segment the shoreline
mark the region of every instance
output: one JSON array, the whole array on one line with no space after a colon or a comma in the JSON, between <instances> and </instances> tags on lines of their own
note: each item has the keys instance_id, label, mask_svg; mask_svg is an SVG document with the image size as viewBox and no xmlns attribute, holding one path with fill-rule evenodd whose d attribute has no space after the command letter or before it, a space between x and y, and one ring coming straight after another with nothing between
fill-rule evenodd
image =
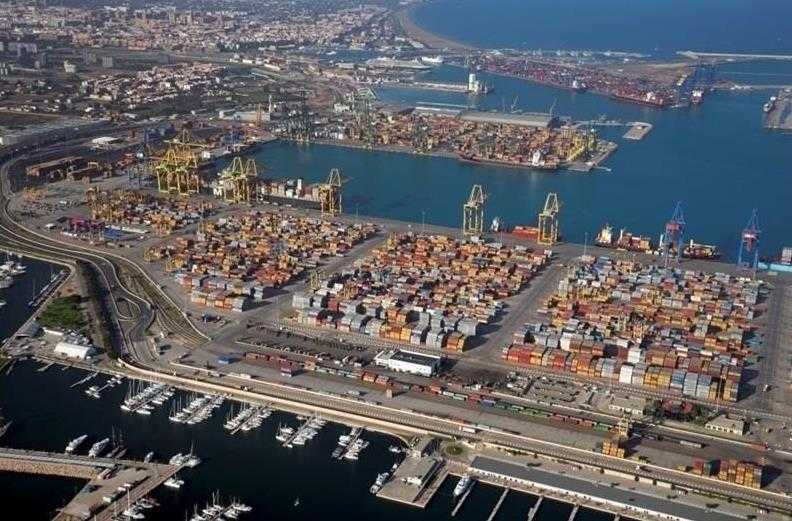
<instances>
[{"instance_id":1,"label":"shoreline","mask_svg":"<svg viewBox=\"0 0 792 521\"><path fill-rule=\"evenodd\" d=\"M397 12L396 17L402 28L409 38L421 42L429 49L434 49L441 50L446 49L458 52L466 52L480 50L475 46L450 39L429 31L417 24L413 16L415 8L417 7L413 6Z\"/></svg>"}]
</instances>

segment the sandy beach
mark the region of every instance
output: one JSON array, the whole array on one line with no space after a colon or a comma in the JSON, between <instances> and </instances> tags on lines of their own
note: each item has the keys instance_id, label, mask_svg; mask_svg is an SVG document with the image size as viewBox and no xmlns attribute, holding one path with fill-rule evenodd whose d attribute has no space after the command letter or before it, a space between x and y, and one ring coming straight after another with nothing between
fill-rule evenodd
<instances>
[{"instance_id":1,"label":"sandy beach","mask_svg":"<svg viewBox=\"0 0 792 521\"><path fill-rule=\"evenodd\" d=\"M423 43L427 48L434 49L446 49L459 52L472 51L477 49L476 47L456 41L445 38L427 31L416 24L412 18L412 12L413 8L400 11L397 14L398 19L404 30L410 38Z\"/></svg>"}]
</instances>

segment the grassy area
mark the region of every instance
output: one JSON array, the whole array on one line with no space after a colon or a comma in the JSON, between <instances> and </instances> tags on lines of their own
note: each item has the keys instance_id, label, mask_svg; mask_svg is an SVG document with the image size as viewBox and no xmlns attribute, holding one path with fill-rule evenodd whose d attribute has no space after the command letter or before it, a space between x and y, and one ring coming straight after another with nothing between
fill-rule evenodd
<instances>
[{"instance_id":1,"label":"grassy area","mask_svg":"<svg viewBox=\"0 0 792 521\"><path fill-rule=\"evenodd\" d=\"M75 294L71 296L58 298L54 299L38 317L38 322L44 327L63 330L80 330L87 324L80 306L81 298Z\"/></svg>"},{"instance_id":2,"label":"grassy area","mask_svg":"<svg viewBox=\"0 0 792 521\"><path fill-rule=\"evenodd\" d=\"M458 458L464 455L466 451L464 447L460 444L456 443L449 443L443 447L443 451L447 457L453 459Z\"/></svg>"}]
</instances>

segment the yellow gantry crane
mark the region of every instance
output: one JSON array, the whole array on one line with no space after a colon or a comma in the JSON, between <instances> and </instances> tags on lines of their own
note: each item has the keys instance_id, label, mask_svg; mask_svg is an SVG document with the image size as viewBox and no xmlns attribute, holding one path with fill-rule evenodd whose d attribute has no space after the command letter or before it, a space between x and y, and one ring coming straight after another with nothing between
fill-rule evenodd
<instances>
[{"instance_id":1,"label":"yellow gantry crane","mask_svg":"<svg viewBox=\"0 0 792 521\"><path fill-rule=\"evenodd\" d=\"M184 195L197 194L200 190L200 179L198 169L198 153L205 145L197 143L189 131L185 129L176 138L167 141L168 147L160 158L155 168L157 179L158 191L166 193L173 193Z\"/></svg>"},{"instance_id":2,"label":"yellow gantry crane","mask_svg":"<svg viewBox=\"0 0 792 521\"><path fill-rule=\"evenodd\" d=\"M323 272L321 269L315 269L309 273L307 284L310 290L315 291L319 290L322 286L322 282Z\"/></svg>"},{"instance_id":3,"label":"yellow gantry crane","mask_svg":"<svg viewBox=\"0 0 792 521\"><path fill-rule=\"evenodd\" d=\"M341 194L342 182L340 169L335 168L330 171L327 182L319 186L319 192L322 215L327 215L334 216L340 214L342 210L341 201Z\"/></svg>"},{"instance_id":4,"label":"yellow gantry crane","mask_svg":"<svg viewBox=\"0 0 792 521\"><path fill-rule=\"evenodd\" d=\"M465 238L480 236L483 234L484 220L484 205L486 196L481 185L475 184L472 188L468 199L463 206L463 216L462 233Z\"/></svg>"},{"instance_id":5,"label":"yellow gantry crane","mask_svg":"<svg viewBox=\"0 0 792 521\"><path fill-rule=\"evenodd\" d=\"M539 213L538 224L539 234L537 243L544 245L552 245L558 241L559 233L558 215L560 211L560 204L556 193L548 193L543 210Z\"/></svg>"},{"instance_id":6,"label":"yellow gantry crane","mask_svg":"<svg viewBox=\"0 0 792 521\"><path fill-rule=\"evenodd\" d=\"M248 159L245 163L242 158L237 156L233 159L231 164L222 171L219 178L223 199L228 202L241 203L250 203L255 194L255 190L256 180L258 176L258 169L254 159Z\"/></svg>"}]
</instances>

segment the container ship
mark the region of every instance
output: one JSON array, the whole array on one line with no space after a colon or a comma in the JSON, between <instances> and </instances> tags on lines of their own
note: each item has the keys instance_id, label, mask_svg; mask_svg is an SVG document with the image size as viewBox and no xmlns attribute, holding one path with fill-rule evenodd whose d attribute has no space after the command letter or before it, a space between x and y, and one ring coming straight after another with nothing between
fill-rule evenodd
<instances>
[{"instance_id":1,"label":"container ship","mask_svg":"<svg viewBox=\"0 0 792 521\"><path fill-rule=\"evenodd\" d=\"M692 91L690 100L692 104L697 105L701 104L703 100L703 96L704 94L703 90L697 89Z\"/></svg>"},{"instance_id":2,"label":"container ship","mask_svg":"<svg viewBox=\"0 0 792 521\"><path fill-rule=\"evenodd\" d=\"M668 106L671 104L671 100L664 96L651 91L647 92L639 92L617 92L611 95L613 98L619 100L627 101L657 108L663 108Z\"/></svg>"},{"instance_id":3,"label":"container ship","mask_svg":"<svg viewBox=\"0 0 792 521\"><path fill-rule=\"evenodd\" d=\"M646 236L636 236L624 229L620 229L618 237L614 237L612 225L605 224L597 236L594 241L597 246L645 253L651 253L653 249L651 238Z\"/></svg>"},{"instance_id":4,"label":"container ship","mask_svg":"<svg viewBox=\"0 0 792 521\"><path fill-rule=\"evenodd\" d=\"M508 167L523 168L534 170L557 171L562 166L560 161L555 158L545 158L543 154L539 151L535 151L529 161L514 160L514 161L483 158L481 156L471 153L458 153L457 157L460 161L483 164L489 164Z\"/></svg>"}]
</instances>

